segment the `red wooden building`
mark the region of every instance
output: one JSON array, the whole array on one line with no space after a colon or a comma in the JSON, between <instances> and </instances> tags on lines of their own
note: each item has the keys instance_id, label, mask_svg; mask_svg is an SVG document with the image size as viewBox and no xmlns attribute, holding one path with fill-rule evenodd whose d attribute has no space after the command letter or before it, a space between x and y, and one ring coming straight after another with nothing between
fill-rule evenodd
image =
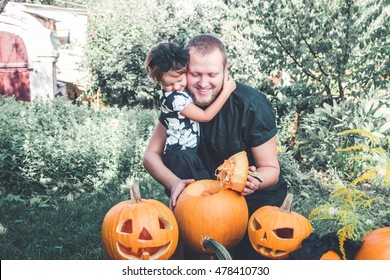
<instances>
[{"instance_id":1,"label":"red wooden building","mask_svg":"<svg viewBox=\"0 0 390 280\"><path fill-rule=\"evenodd\" d=\"M66 9L49 6L8 2L0 16L0 95L13 96L22 101L32 101L36 99L50 99L59 94L67 94L64 90L66 83L78 84L76 77L83 77L75 68L75 61L81 58L85 36L82 32L86 27L87 14L85 10L77 9ZM61 48L65 44L68 48ZM76 30L81 34L76 34Z\"/></svg>"}]
</instances>

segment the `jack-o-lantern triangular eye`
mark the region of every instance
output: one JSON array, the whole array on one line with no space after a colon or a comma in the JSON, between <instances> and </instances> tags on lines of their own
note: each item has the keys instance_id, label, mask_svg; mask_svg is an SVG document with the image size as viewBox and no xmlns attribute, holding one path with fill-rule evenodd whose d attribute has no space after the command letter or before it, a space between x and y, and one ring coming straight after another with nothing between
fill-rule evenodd
<instances>
[{"instance_id":1,"label":"jack-o-lantern triangular eye","mask_svg":"<svg viewBox=\"0 0 390 280\"><path fill-rule=\"evenodd\" d=\"M133 231L132 224L132 220L130 219L128 220L122 225L121 232L132 233Z\"/></svg>"},{"instance_id":2,"label":"jack-o-lantern triangular eye","mask_svg":"<svg viewBox=\"0 0 390 280\"><path fill-rule=\"evenodd\" d=\"M272 231L280 238L283 239L289 239L293 238L293 234L294 230L291 228L279 228Z\"/></svg>"},{"instance_id":3,"label":"jack-o-lantern triangular eye","mask_svg":"<svg viewBox=\"0 0 390 280\"><path fill-rule=\"evenodd\" d=\"M150 233L149 232L146 228L143 228L139 236L139 239L142 240L151 240L153 239Z\"/></svg>"},{"instance_id":4,"label":"jack-o-lantern triangular eye","mask_svg":"<svg viewBox=\"0 0 390 280\"><path fill-rule=\"evenodd\" d=\"M262 227L260 223L255 219L254 218L251 224L252 229L255 231L260 230Z\"/></svg>"},{"instance_id":5,"label":"jack-o-lantern triangular eye","mask_svg":"<svg viewBox=\"0 0 390 280\"><path fill-rule=\"evenodd\" d=\"M168 230L172 229L172 223L171 225L170 221L163 217L159 217L159 225L160 229L170 229Z\"/></svg>"}]
</instances>

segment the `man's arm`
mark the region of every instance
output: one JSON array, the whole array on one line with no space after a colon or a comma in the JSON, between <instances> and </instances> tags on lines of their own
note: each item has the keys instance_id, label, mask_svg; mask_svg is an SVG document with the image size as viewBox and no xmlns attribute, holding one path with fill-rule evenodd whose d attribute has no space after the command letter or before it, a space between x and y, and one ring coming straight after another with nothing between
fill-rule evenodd
<instances>
[{"instance_id":1,"label":"man's arm","mask_svg":"<svg viewBox=\"0 0 390 280\"><path fill-rule=\"evenodd\" d=\"M186 180L182 180L175 175L170 169L166 167L162 160L163 152L166 140L166 129L158 120L154 131L146 149L143 160L143 164L146 169L151 175L152 177L165 187L171 191L170 204L171 210L175 206L178 198L181 193L187 185L195 180L190 179Z\"/></svg>"},{"instance_id":2,"label":"man's arm","mask_svg":"<svg viewBox=\"0 0 390 280\"><path fill-rule=\"evenodd\" d=\"M277 152L276 138L275 136L269 140L265 143L256 147L252 147L251 150L254 158L255 166L249 167L250 171L254 171L261 177L263 181L261 182L257 179L251 176L249 176L246 184L246 188L244 189L242 194L245 195L250 194L259 189L263 189L272 186L278 182L280 171L280 167L278 159Z\"/></svg>"}]
</instances>

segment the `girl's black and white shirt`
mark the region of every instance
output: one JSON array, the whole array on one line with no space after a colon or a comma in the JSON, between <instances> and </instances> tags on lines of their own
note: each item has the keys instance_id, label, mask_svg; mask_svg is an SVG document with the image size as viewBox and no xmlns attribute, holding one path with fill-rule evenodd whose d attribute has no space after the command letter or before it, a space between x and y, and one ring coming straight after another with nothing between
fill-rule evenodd
<instances>
[{"instance_id":1,"label":"girl's black and white shirt","mask_svg":"<svg viewBox=\"0 0 390 280\"><path fill-rule=\"evenodd\" d=\"M164 151L165 154L175 150L197 149L199 143L200 137L199 123L185 117L180 113L188 104L193 103L191 96L186 92L165 92L163 89L160 97L161 111L159 119L162 124L166 127L167 136Z\"/></svg>"}]
</instances>

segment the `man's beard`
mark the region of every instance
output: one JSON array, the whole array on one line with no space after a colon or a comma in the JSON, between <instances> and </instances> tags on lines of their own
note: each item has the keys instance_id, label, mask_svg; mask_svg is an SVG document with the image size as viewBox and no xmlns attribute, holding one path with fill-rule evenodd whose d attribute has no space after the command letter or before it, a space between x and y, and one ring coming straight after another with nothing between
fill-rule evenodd
<instances>
[{"instance_id":1,"label":"man's beard","mask_svg":"<svg viewBox=\"0 0 390 280\"><path fill-rule=\"evenodd\" d=\"M222 91L223 89L223 84L222 86L218 92L214 93L212 93L209 99L204 101L200 100L197 100L196 96L190 92L191 96L193 100L196 105L202 108L206 108L212 103L215 101ZM223 82L225 79L225 75L223 75Z\"/></svg>"},{"instance_id":2,"label":"man's beard","mask_svg":"<svg viewBox=\"0 0 390 280\"><path fill-rule=\"evenodd\" d=\"M215 101L221 92L222 90L217 93L213 93L209 99L205 101L203 101L197 100L196 96L191 94L191 95L193 99L195 104L200 107L202 108L207 107L213 102Z\"/></svg>"}]
</instances>

